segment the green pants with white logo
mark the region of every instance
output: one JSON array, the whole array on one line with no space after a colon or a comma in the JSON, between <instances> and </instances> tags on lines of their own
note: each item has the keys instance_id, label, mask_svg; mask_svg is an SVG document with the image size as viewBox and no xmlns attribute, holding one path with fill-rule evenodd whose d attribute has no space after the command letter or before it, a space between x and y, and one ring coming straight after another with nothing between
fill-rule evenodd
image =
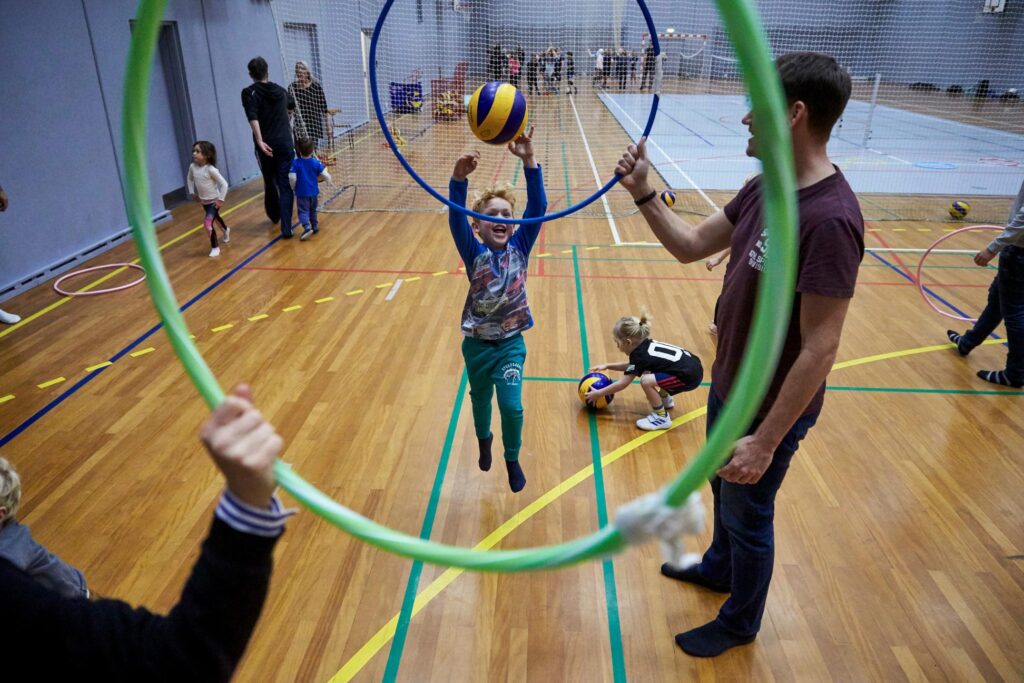
<instances>
[{"instance_id":1,"label":"green pants with white logo","mask_svg":"<svg viewBox=\"0 0 1024 683\"><path fill-rule=\"evenodd\" d=\"M502 438L505 461L517 461L521 446L523 418L522 395L523 368L526 355L525 341L520 333L511 338L494 341L488 341L467 337L463 338L462 349L468 375L475 432L478 439L485 439L491 435L491 426L492 397L496 390L502 429Z\"/></svg>"}]
</instances>

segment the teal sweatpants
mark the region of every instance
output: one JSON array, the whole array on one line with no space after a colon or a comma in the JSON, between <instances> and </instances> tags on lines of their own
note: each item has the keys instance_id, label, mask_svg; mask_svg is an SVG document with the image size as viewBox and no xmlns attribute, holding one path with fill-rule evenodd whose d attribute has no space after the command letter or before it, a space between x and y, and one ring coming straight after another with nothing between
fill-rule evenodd
<instances>
[{"instance_id":1,"label":"teal sweatpants","mask_svg":"<svg viewBox=\"0 0 1024 683\"><path fill-rule=\"evenodd\" d=\"M487 341L464 337L462 348L468 375L475 432L478 439L487 439L491 434L492 397L496 389L502 429L502 437L505 461L517 461L522 442L523 409L522 404L522 381L526 352L525 343L521 334L510 338L494 341Z\"/></svg>"}]
</instances>

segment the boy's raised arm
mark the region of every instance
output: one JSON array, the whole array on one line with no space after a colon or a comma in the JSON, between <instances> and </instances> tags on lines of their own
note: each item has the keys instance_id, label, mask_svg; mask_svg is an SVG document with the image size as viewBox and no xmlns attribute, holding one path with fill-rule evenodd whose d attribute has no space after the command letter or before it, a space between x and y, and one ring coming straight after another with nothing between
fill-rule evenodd
<instances>
[{"instance_id":1,"label":"boy's raised arm","mask_svg":"<svg viewBox=\"0 0 1024 683\"><path fill-rule=\"evenodd\" d=\"M476 255L477 243L465 214L449 208L449 226L454 241L468 272ZM456 204L465 206L468 193L468 175L476 169L480 156L478 152L473 152L462 155L457 159L449 185L449 199Z\"/></svg>"}]
</instances>

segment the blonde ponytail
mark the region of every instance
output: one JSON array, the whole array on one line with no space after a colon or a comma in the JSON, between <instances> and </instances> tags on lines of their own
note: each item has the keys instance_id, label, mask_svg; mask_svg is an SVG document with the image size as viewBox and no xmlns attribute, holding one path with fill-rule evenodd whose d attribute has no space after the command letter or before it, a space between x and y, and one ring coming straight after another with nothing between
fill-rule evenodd
<instances>
[{"instance_id":1,"label":"blonde ponytail","mask_svg":"<svg viewBox=\"0 0 1024 683\"><path fill-rule=\"evenodd\" d=\"M613 328L613 334L617 340L633 339L637 339L641 340L649 337L651 332L651 318L647 310L641 307L641 313L639 317L633 316L625 316L619 319L615 324Z\"/></svg>"}]
</instances>

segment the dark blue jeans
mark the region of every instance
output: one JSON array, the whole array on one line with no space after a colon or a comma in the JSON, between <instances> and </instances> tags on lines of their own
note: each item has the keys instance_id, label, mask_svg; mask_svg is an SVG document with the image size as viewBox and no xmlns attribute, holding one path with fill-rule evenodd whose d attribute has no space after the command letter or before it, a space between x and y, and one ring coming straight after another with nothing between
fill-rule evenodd
<instances>
[{"instance_id":1,"label":"dark blue jeans","mask_svg":"<svg viewBox=\"0 0 1024 683\"><path fill-rule=\"evenodd\" d=\"M1024 382L1024 248L1012 246L1003 249L999 256L998 271L990 287L987 305L980 315L976 325L963 335L963 343L966 351L980 345L996 328L1000 322L1005 322L1008 347L1006 366L1006 375L1011 382Z\"/></svg>"},{"instance_id":2,"label":"dark blue jeans","mask_svg":"<svg viewBox=\"0 0 1024 683\"><path fill-rule=\"evenodd\" d=\"M313 231L318 232L318 219L317 215L318 205L318 196L297 196L296 199L298 214L298 222L304 226L309 226Z\"/></svg>"},{"instance_id":3,"label":"dark blue jeans","mask_svg":"<svg viewBox=\"0 0 1024 683\"><path fill-rule=\"evenodd\" d=\"M716 621L738 636L753 636L759 631L774 565L774 503L776 495L800 442L817 420L818 412L797 420L775 451L771 464L756 484L744 485L730 483L717 476L711 479L714 502L714 526L712 543L704 555L697 570L709 581L731 589L731 594L721 608ZM723 404L712 388L709 394L707 417L707 432L711 430ZM746 433L751 435L761 422L756 419Z\"/></svg>"},{"instance_id":4,"label":"dark blue jeans","mask_svg":"<svg viewBox=\"0 0 1024 683\"><path fill-rule=\"evenodd\" d=\"M279 221L282 235L291 235L294 197L288 176L294 156L294 148L290 145L271 145L273 153L272 157L265 156L258 148L256 152L264 182L265 192L264 196L265 210L267 216L273 224Z\"/></svg>"}]
</instances>

